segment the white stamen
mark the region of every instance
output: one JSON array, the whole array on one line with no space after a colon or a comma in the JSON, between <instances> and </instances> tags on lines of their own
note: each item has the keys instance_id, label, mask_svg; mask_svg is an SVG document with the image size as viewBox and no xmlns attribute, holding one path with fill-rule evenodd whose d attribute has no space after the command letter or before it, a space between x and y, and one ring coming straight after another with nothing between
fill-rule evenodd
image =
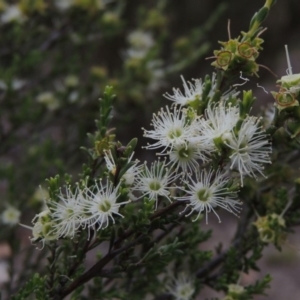
<instances>
[{"instance_id":1,"label":"white stamen","mask_svg":"<svg viewBox=\"0 0 300 300\"><path fill-rule=\"evenodd\" d=\"M268 93L265 88L257 83L257 87L262 88L265 93L268 94Z\"/></svg>"},{"instance_id":2,"label":"white stamen","mask_svg":"<svg viewBox=\"0 0 300 300\"><path fill-rule=\"evenodd\" d=\"M233 87L239 86L243 86L245 84L249 81L251 80L247 78L245 78L242 76L242 72L240 72L240 79L244 80L244 82L240 84L234 84Z\"/></svg>"},{"instance_id":3,"label":"white stamen","mask_svg":"<svg viewBox=\"0 0 300 300\"><path fill-rule=\"evenodd\" d=\"M292 68L289 55L288 51L288 47L286 44L285 47L286 55L288 67L287 72L288 75L292 75L293 74L292 69Z\"/></svg>"}]
</instances>

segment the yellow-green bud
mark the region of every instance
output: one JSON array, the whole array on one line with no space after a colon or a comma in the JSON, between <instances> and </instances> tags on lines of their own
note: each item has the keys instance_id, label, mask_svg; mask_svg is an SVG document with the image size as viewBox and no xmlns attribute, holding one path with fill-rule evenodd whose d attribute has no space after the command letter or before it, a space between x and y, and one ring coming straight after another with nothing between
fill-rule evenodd
<instances>
[{"instance_id":1,"label":"yellow-green bud","mask_svg":"<svg viewBox=\"0 0 300 300\"><path fill-rule=\"evenodd\" d=\"M257 228L259 235L259 237L262 242L269 243L273 243L275 242L280 243L284 241L285 237L285 236L282 231L285 227L285 221L282 216L281 216L274 213L273 214L262 217L258 217L258 219L253 224Z\"/></svg>"},{"instance_id":2,"label":"yellow-green bud","mask_svg":"<svg viewBox=\"0 0 300 300\"><path fill-rule=\"evenodd\" d=\"M289 107L299 106L299 103L294 94L285 89L282 88L278 93L274 92L271 92L276 101L275 105L278 109L280 113L283 109L285 109Z\"/></svg>"}]
</instances>

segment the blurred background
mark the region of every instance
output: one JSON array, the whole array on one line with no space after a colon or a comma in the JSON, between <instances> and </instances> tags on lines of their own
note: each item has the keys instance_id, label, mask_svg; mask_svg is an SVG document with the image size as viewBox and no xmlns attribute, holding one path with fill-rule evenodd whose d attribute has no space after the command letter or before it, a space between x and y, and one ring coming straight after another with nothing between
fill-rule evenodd
<instances>
[{"instance_id":1,"label":"blurred background","mask_svg":"<svg viewBox=\"0 0 300 300\"><path fill-rule=\"evenodd\" d=\"M182 87L180 75L189 80L202 77L213 72L211 61L204 58L212 56L213 49L219 49L218 41L226 41L228 37L227 23L230 18L230 32L233 39L242 31L247 31L252 16L264 4L264 0L187 0L183 1L161 0L30 0L10 1L0 0L0 208L1 220L0 241L0 288L8 278L7 267L17 257L18 264L22 258L18 253L30 247L28 237L30 232L20 227L18 223L30 224L35 214L39 212L47 195L47 191L43 189L45 178L68 172L76 179L83 163L89 158L79 147L92 147L86 134L95 130L94 120L99 118L99 100L106 85L112 85L117 95L113 113L112 126L116 128L117 140L126 143L135 136L140 137L136 155L140 160L151 159L152 153L140 150L147 141L143 139L141 127L148 128L153 113L163 106L171 103L162 96L166 91L172 94L172 87ZM288 44L294 73L300 73L300 0L278 0L264 24L267 30L262 36L266 42L257 62L272 70L278 78L262 67L259 78L254 77L241 88L248 89L253 88L258 100L257 111L273 101L271 94L264 91L276 90L276 80L286 73L287 65L283 45ZM289 244L284 247L283 255L270 249L261 264L263 274L270 272L274 278L268 299L299 299L300 288L297 279L300 274L299 253L300 239L293 235ZM218 241L224 234L223 230L228 226L228 236L224 240L227 245L234 223L226 214L223 219L223 225L220 229L218 224L209 224L215 229L214 238ZM260 275L256 273L241 278L241 283L252 283ZM23 276L16 276L14 283L15 288L25 280L27 275L25 271ZM212 291L207 290L207 297L213 297ZM7 216L8 209L12 216L9 220Z\"/></svg>"}]
</instances>

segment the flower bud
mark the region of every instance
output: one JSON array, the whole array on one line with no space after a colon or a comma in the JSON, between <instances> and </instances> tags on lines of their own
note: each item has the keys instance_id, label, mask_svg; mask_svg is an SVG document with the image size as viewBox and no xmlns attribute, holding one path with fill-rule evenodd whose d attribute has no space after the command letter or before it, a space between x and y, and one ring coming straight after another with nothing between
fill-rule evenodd
<instances>
[{"instance_id":1,"label":"flower bud","mask_svg":"<svg viewBox=\"0 0 300 300\"><path fill-rule=\"evenodd\" d=\"M296 95L283 88L282 87L278 93L274 92L271 92L276 101L275 105L278 109L280 113L282 110L290 107L299 106L299 103L295 96Z\"/></svg>"},{"instance_id":2,"label":"flower bud","mask_svg":"<svg viewBox=\"0 0 300 300\"><path fill-rule=\"evenodd\" d=\"M286 226L285 221L282 216L281 216L274 213L263 217L258 217L258 219L253 223L256 227L258 231L260 240L265 243L273 243L278 244L282 243L285 239L285 234L284 236L283 230Z\"/></svg>"}]
</instances>

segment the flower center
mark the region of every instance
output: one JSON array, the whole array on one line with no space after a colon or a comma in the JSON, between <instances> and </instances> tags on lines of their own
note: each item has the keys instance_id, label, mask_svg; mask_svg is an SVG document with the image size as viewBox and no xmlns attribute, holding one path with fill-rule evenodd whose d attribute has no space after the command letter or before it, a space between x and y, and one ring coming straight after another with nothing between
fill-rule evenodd
<instances>
[{"instance_id":1,"label":"flower center","mask_svg":"<svg viewBox=\"0 0 300 300\"><path fill-rule=\"evenodd\" d=\"M183 284L180 288L179 286L179 290L178 292L180 296L184 299L191 299L189 298L193 295L194 291L191 285L187 283Z\"/></svg>"},{"instance_id":2,"label":"flower center","mask_svg":"<svg viewBox=\"0 0 300 300\"><path fill-rule=\"evenodd\" d=\"M247 143L241 143L241 144L238 150L238 153L244 156L248 156L249 149L248 148Z\"/></svg>"},{"instance_id":3,"label":"flower center","mask_svg":"<svg viewBox=\"0 0 300 300\"><path fill-rule=\"evenodd\" d=\"M178 150L178 154L179 158L184 159L188 159L190 157L191 151L189 148L185 147L182 148Z\"/></svg>"},{"instance_id":4,"label":"flower center","mask_svg":"<svg viewBox=\"0 0 300 300\"><path fill-rule=\"evenodd\" d=\"M198 200L202 202L208 202L211 196L211 193L209 189L207 188L202 188L204 189L200 189L197 193Z\"/></svg>"},{"instance_id":5,"label":"flower center","mask_svg":"<svg viewBox=\"0 0 300 300\"><path fill-rule=\"evenodd\" d=\"M153 181L149 184L149 188L153 191L157 191L161 188L161 184L157 181Z\"/></svg>"},{"instance_id":6,"label":"flower center","mask_svg":"<svg viewBox=\"0 0 300 300\"><path fill-rule=\"evenodd\" d=\"M99 208L102 212L106 212L110 210L111 206L111 204L109 200L104 200L100 205L99 203Z\"/></svg>"},{"instance_id":7,"label":"flower center","mask_svg":"<svg viewBox=\"0 0 300 300\"><path fill-rule=\"evenodd\" d=\"M173 128L175 129L171 129L168 134L168 137L171 139L175 139L181 136L182 135L182 131L181 128Z\"/></svg>"},{"instance_id":8,"label":"flower center","mask_svg":"<svg viewBox=\"0 0 300 300\"><path fill-rule=\"evenodd\" d=\"M70 216L74 213L74 210L70 208L69 207L66 211L67 215Z\"/></svg>"}]
</instances>

